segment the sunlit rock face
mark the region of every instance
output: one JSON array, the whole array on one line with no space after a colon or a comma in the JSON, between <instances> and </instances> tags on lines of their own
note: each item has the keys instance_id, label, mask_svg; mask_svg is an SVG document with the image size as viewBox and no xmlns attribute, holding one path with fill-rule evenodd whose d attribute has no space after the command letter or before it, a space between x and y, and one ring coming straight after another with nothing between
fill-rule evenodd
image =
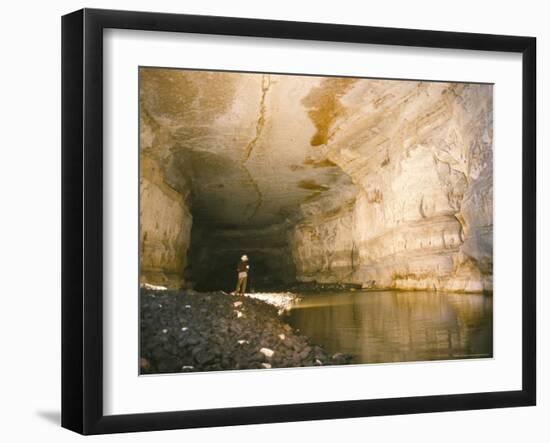
<instances>
[{"instance_id":1,"label":"sunlit rock face","mask_svg":"<svg viewBox=\"0 0 550 443\"><path fill-rule=\"evenodd\" d=\"M213 272L229 276L242 252L249 254L258 284L261 280L336 282L358 283L366 287L469 291L492 290L492 86L478 85L208 72L143 68L140 73L141 245L142 280L156 284L164 279L177 286Z\"/></svg>"},{"instance_id":2,"label":"sunlit rock face","mask_svg":"<svg viewBox=\"0 0 550 443\"><path fill-rule=\"evenodd\" d=\"M436 83L370 81L358 83L339 100L346 111L344 116L332 122L333 131L326 144L326 156L350 176L359 189L355 197L342 202L342 195L334 195L314 203L302 206L304 217L297 225L293 240L295 260L302 280L346 281L374 287L408 289L440 289L462 291L492 290L492 88L486 85L455 85ZM341 203L340 209L332 207Z\"/></svg>"}]
</instances>

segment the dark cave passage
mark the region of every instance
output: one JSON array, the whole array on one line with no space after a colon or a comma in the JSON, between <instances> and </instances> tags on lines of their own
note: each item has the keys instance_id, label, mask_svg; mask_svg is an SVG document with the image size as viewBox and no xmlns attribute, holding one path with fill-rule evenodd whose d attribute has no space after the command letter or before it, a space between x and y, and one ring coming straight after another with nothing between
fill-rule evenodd
<instances>
[{"instance_id":1,"label":"dark cave passage","mask_svg":"<svg viewBox=\"0 0 550 443\"><path fill-rule=\"evenodd\" d=\"M247 291L264 291L285 286L295 282L295 268L292 258L292 253L288 243L286 227L275 225L263 228L245 227L220 228L201 224L200 220L195 220L191 233L191 240L188 252L188 266L186 270L186 276L192 286L199 291L222 290L228 292L235 290L237 275L236 268L242 254L248 255L250 267L247 285Z\"/></svg>"}]
</instances>

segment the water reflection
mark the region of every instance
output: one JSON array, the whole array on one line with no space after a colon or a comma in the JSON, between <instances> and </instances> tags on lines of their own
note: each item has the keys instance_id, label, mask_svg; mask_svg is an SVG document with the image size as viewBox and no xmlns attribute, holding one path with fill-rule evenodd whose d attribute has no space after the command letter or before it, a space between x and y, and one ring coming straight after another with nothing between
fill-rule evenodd
<instances>
[{"instance_id":1,"label":"water reflection","mask_svg":"<svg viewBox=\"0 0 550 443\"><path fill-rule=\"evenodd\" d=\"M321 345L331 353L341 352L354 354L354 363L370 363L454 359L492 357L492 296L480 294L459 294L428 292L386 292L356 292L311 294L303 295L303 300L290 311L288 321L294 327L299 329L315 343Z\"/></svg>"}]
</instances>

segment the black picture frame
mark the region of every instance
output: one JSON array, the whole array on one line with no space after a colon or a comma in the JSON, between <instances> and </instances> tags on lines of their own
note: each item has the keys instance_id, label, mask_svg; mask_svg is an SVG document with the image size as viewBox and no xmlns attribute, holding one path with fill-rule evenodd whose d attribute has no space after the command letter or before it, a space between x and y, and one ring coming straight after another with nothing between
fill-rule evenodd
<instances>
[{"instance_id":1,"label":"black picture frame","mask_svg":"<svg viewBox=\"0 0 550 443\"><path fill-rule=\"evenodd\" d=\"M62 426L83 434L95 434L294 421L525 406L536 405L536 38L527 37L416 30L207 16L83 9L64 16L62 20ZM103 345L102 340L103 196L103 30L108 28L307 40L509 52L522 54L523 79L522 116L522 206L523 210L522 255L522 390L493 392L299 404L291 404L107 416L103 412Z\"/></svg>"}]
</instances>

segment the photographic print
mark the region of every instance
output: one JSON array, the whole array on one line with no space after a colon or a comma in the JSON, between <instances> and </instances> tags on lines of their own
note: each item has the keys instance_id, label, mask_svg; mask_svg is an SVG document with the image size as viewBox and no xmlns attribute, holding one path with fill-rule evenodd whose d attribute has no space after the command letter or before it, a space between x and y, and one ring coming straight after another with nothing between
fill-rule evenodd
<instances>
[{"instance_id":1,"label":"photographic print","mask_svg":"<svg viewBox=\"0 0 550 443\"><path fill-rule=\"evenodd\" d=\"M140 208L139 213L140 283L140 374L287 368L422 361L493 358L493 88L491 84L287 74L211 71L157 67L139 67Z\"/></svg>"}]
</instances>

